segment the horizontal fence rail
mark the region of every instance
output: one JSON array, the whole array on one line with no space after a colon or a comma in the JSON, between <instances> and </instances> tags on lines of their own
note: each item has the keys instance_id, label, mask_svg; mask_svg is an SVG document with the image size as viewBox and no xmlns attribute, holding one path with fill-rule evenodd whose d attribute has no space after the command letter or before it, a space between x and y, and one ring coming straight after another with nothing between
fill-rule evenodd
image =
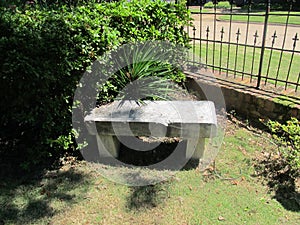
<instances>
[{"instance_id":1,"label":"horizontal fence rail","mask_svg":"<svg viewBox=\"0 0 300 225\"><path fill-rule=\"evenodd\" d=\"M213 73L217 73L226 77L233 76L233 78L248 79L250 84L259 89L272 86L279 89L298 91L300 84L300 45L299 41L300 29L300 12L294 10L293 2L288 3L282 5L275 1L268 0L260 1L253 0L243 1L230 1L226 3L222 3L215 1L210 2L201 0L195 1L188 1L187 7L191 10L192 16L194 20L192 27L187 28L190 38L192 46L190 59L193 65L205 66L211 69ZM243 7L236 7L236 5L242 6ZM218 7L225 7L221 9Z\"/></svg>"}]
</instances>

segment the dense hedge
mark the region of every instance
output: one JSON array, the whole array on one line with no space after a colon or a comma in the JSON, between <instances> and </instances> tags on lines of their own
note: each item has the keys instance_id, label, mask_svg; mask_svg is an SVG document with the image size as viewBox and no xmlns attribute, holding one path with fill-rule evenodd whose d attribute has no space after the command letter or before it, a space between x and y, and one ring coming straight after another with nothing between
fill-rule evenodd
<instances>
[{"instance_id":1,"label":"dense hedge","mask_svg":"<svg viewBox=\"0 0 300 225\"><path fill-rule=\"evenodd\" d=\"M126 0L112 3L91 4L69 8L63 6L56 9L44 8L25 8L25 10L19 10L8 8L2 8L0 18L0 89L1 93L0 104L1 125L0 136L0 158L15 157L22 160L18 163L27 168L31 165L53 156L57 156L62 153L64 149L74 149L71 121L71 115L72 99L76 85L87 67L99 56L106 51L129 41L154 39L171 41L185 46L189 39L183 28L189 21L189 17L184 4L175 5L166 3L162 1L140 0L130 1Z\"/></svg>"}]
</instances>

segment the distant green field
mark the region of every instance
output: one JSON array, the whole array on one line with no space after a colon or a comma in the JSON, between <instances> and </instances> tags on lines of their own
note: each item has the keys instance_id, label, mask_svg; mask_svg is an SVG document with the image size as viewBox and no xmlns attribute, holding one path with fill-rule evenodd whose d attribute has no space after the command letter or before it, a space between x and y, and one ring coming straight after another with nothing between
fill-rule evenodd
<instances>
[{"instance_id":1,"label":"distant green field","mask_svg":"<svg viewBox=\"0 0 300 225\"><path fill-rule=\"evenodd\" d=\"M189 10L193 13L199 13L200 11L200 8L190 8ZM208 9L202 9L201 13L202 12L203 13L208 13L212 11Z\"/></svg>"},{"instance_id":2,"label":"distant green field","mask_svg":"<svg viewBox=\"0 0 300 225\"><path fill-rule=\"evenodd\" d=\"M224 44L222 46L222 56L221 53L221 48L220 44L215 44L215 50L213 53L213 45L209 44L207 50L206 44L202 44L201 51L201 62L205 64L219 66L221 67L239 71L243 71L247 73L258 74L260 55L260 50L258 47L253 54L254 48L252 47L247 47L245 61L244 60L245 47L239 46L237 50L235 46L230 46L229 57L228 59L228 45ZM271 50L265 50L265 54L262 71L262 76L266 76L268 72L268 77L272 78L276 78L280 57L280 52L274 50L270 61ZM278 79L286 80L291 59L292 54L288 53L282 53L281 63L278 75ZM288 81L293 82L297 82L300 70L297 62L300 62L300 55L295 54L291 66ZM200 54L200 46L198 43L195 47L195 50L191 49L191 52L195 51L195 55L199 60ZM214 63L213 60L213 54L214 56ZM251 66L253 61L253 67ZM268 71L268 66L270 67ZM273 82L269 80L268 82Z\"/></svg>"},{"instance_id":3,"label":"distant green field","mask_svg":"<svg viewBox=\"0 0 300 225\"><path fill-rule=\"evenodd\" d=\"M287 19L287 14L287 12L282 11L278 11L276 12L271 12L271 14L269 17L269 23L281 24L285 24ZM298 12L291 12L288 23L290 24L299 25L300 25L300 13ZM248 16L246 15L233 15L232 17L232 21L234 21L247 22L248 18ZM252 17L251 15L249 18L250 23L251 22L259 22L263 23L265 19L265 17L263 16L255 16L255 12ZM223 15L219 17L219 19L224 20L230 20L230 15ZM264 13L265 12L260 12L256 14ZM277 15L279 14L286 14L286 15Z\"/></svg>"},{"instance_id":4,"label":"distant green field","mask_svg":"<svg viewBox=\"0 0 300 225\"><path fill-rule=\"evenodd\" d=\"M279 24L285 24L287 19L288 12L284 11L278 11L274 12L271 12L269 18L268 22L270 23ZM266 12L263 11L259 12L251 13L249 18L249 22L255 22L264 23L265 17L263 16L258 16L259 14L263 14ZM300 25L300 12L291 12L289 17L288 24L299 25ZM242 22L247 22L249 17L245 14L248 12L244 11L245 15L234 15L234 11L231 19L233 20L231 21ZM228 21L230 20L230 15L218 15L218 19ZM192 8L189 10L193 13L200 13L200 8ZM213 13L214 11L210 9L203 9L201 12L204 13ZM281 14L286 14L284 15L279 15Z\"/></svg>"}]
</instances>

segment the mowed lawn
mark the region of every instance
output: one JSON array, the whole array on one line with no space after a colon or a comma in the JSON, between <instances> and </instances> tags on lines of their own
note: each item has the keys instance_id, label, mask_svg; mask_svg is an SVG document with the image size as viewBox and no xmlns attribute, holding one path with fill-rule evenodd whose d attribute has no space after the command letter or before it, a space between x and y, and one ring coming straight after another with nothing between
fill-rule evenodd
<instances>
[{"instance_id":1,"label":"mowed lawn","mask_svg":"<svg viewBox=\"0 0 300 225\"><path fill-rule=\"evenodd\" d=\"M96 167L89 167L88 163L72 161L57 170L46 172L40 179L3 180L0 186L0 220L2 224L117 224L248 224L271 224L283 224L298 225L300 220L300 206L294 205L290 207L284 206L274 197L275 193L271 191L262 178L256 176L255 159L261 157L263 152L276 151L276 147L268 134L255 129L251 130L241 127L232 122L228 122L226 133L223 143L215 162L215 166L203 173L196 169L191 169L179 171L169 180L155 185L143 187L131 187L115 183L101 176ZM113 168L117 174L121 168Z\"/></svg>"},{"instance_id":2,"label":"mowed lawn","mask_svg":"<svg viewBox=\"0 0 300 225\"><path fill-rule=\"evenodd\" d=\"M298 12L290 12L289 19L288 16L288 12L284 11L271 11L270 14L268 21L269 23L278 24L284 24L287 22L292 25L300 25L300 13ZM255 22L264 23L265 17L263 16L259 16L265 13L264 11L260 11L262 12L259 12L251 13L248 19L248 15L231 15L233 16L227 15L223 15L219 16L219 19L228 21L229 20L243 22L247 22L249 18L249 22Z\"/></svg>"},{"instance_id":3,"label":"mowed lawn","mask_svg":"<svg viewBox=\"0 0 300 225\"><path fill-rule=\"evenodd\" d=\"M232 16L230 15L218 15L218 19L221 20L228 21L232 20L234 22L248 22L253 23L251 22L260 23L264 23L265 21L265 11L254 12L250 12L249 16L248 17L247 11L242 11L238 10L240 11L234 11L232 12ZM300 25L300 12L290 12L289 17L287 11L271 11L268 19L268 23L277 24L285 24L287 23L291 25ZM213 14L215 10L209 9L203 9L201 12L205 14ZM191 8L190 11L194 14L200 13L200 9L195 8ZM236 15L236 13L242 14L244 15Z\"/></svg>"},{"instance_id":4,"label":"mowed lawn","mask_svg":"<svg viewBox=\"0 0 300 225\"><path fill-rule=\"evenodd\" d=\"M206 44L206 42L202 42L200 54L200 44L196 42L196 45L190 49L190 59L195 55L195 59L207 65L214 65L219 67L226 68L237 71L256 75L258 74L261 52L259 47L255 49L252 47L236 46L234 45L229 47L227 44L223 44L223 45L216 43L214 48L213 44ZM265 49L265 56L263 62L262 72L262 76L275 79L279 79L285 81L293 82L297 82L299 78L299 68L298 63L300 60L300 55L288 53L284 52L282 55L280 51L273 50L272 54L270 49ZM268 80L268 82L274 83L276 81ZM278 85L282 85L284 84L279 82ZM241 75L241 72L236 74ZM227 56L229 51L229 57ZM265 79L262 80L264 83ZM234 72L230 72L231 74Z\"/></svg>"}]
</instances>

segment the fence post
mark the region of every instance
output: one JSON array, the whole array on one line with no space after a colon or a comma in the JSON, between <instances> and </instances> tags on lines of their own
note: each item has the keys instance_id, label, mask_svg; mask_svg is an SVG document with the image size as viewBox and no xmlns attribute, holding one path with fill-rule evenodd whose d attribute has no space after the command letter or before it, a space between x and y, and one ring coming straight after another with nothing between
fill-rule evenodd
<instances>
[{"instance_id":1,"label":"fence post","mask_svg":"<svg viewBox=\"0 0 300 225\"><path fill-rule=\"evenodd\" d=\"M262 40L262 44L260 58L259 69L258 74L258 78L257 82L256 89L259 89L261 80L261 76L262 72L263 63L265 48L266 37L267 33L268 21L270 10L270 0L266 0L266 5L267 3L266 10L265 19L264 23L264 27Z\"/></svg>"}]
</instances>

